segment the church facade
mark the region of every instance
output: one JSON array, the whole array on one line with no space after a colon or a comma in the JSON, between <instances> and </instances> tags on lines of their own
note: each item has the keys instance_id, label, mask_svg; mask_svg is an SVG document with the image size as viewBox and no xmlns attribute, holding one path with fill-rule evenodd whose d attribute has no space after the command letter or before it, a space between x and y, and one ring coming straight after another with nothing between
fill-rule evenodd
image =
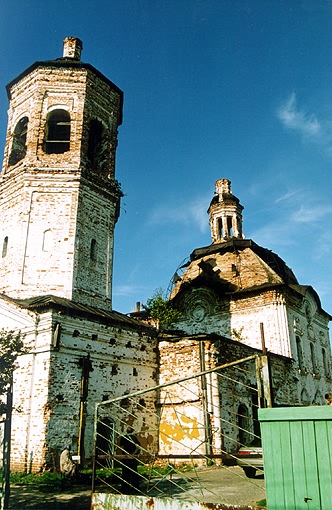
<instances>
[{"instance_id":1,"label":"church facade","mask_svg":"<svg viewBox=\"0 0 332 510\"><path fill-rule=\"evenodd\" d=\"M332 389L331 354L328 324L332 317L322 309L318 295L312 287L299 284L293 272L280 257L271 251L257 245L254 241L244 238L242 224L242 206L238 198L231 193L231 182L227 179L219 179L216 183L216 190L208 210L210 221L212 244L194 250L181 275L176 274L176 281L170 296L171 303L180 314L180 318L171 326L169 334L159 343L160 353L160 377L162 384L204 370L210 370L253 355L267 355L269 366L270 392L270 406L305 406L326 404L325 395ZM219 453L217 444L221 444L223 453L235 451L255 434L259 435L257 423L257 392L258 382L255 372L255 362L246 363L246 368L236 374L228 369L219 371L218 398L207 397L208 417L211 429L210 437L216 438L212 431L220 430L222 440L211 446L215 453ZM172 410L164 420L175 427L175 420L179 419ZM188 419L190 413L189 406L187 412L183 408L180 413ZM204 446L203 432L200 444ZM179 407L186 407L180 400ZM247 433L243 433L243 422Z\"/></svg>"},{"instance_id":2,"label":"church facade","mask_svg":"<svg viewBox=\"0 0 332 510\"><path fill-rule=\"evenodd\" d=\"M264 345L268 352L293 360L296 392L294 404L302 405L323 404L327 387L331 381L331 354L328 324L332 317L322 309L319 297L312 287L299 284L293 272L279 256L270 250L259 246L252 240L244 238L242 226L242 206L239 199L231 193L231 182L227 179L216 180L216 190L208 210L210 221L212 244L193 251L182 275L178 277L170 297L173 304L182 314L182 318L173 326L188 335L199 334L218 334L254 349L262 349L262 333Z\"/></svg>"},{"instance_id":3,"label":"church facade","mask_svg":"<svg viewBox=\"0 0 332 510\"><path fill-rule=\"evenodd\" d=\"M14 407L12 427L12 469L36 471L56 466L61 448L67 443L79 454L83 463L92 457L95 404L162 384L202 369L199 352L203 341L206 357L205 369L261 351L263 326L266 347L271 356L274 405L300 405L323 404L325 393L331 390L331 357L328 328L330 317L321 307L319 298L312 287L300 285L293 273L277 255L244 238L242 231L242 205L232 193L230 180L220 179L209 208L212 245L194 250L187 266L174 287L169 300L182 314L169 335L162 334L145 322L112 310L112 279L114 228L118 218L121 189L115 177L115 159L118 131L122 121L123 92L92 66L81 61L82 42L73 36L64 40L64 52L61 58L33 64L8 85L9 110L4 159L0 181L0 250L0 328L20 330L31 350L19 359L19 366L14 375ZM235 393L230 386L229 399L220 387L220 408L226 417L243 405L252 414L252 394ZM142 443L149 428L149 412L156 409L154 397L146 398L139 432Z\"/></svg>"}]
</instances>

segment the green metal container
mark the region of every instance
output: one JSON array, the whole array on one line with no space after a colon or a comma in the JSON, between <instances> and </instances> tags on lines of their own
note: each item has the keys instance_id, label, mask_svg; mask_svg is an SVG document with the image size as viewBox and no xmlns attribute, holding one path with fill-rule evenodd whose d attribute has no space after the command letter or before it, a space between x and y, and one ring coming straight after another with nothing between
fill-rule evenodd
<instances>
[{"instance_id":1,"label":"green metal container","mask_svg":"<svg viewBox=\"0 0 332 510\"><path fill-rule=\"evenodd\" d=\"M268 510L332 510L332 406L314 406L308 407L268 408L259 410L264 458L264 469Z\"/></svg>"}]
</instances>

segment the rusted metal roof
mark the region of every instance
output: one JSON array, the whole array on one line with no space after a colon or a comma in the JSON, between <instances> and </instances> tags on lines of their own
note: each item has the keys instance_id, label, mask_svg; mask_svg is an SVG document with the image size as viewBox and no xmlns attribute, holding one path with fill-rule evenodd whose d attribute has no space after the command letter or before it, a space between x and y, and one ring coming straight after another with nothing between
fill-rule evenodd
<instances>
[{"instance_id":1,"label":"rusted metal roof","mask_svg":"<svg viewBox=\"0 0 332 510\"><path fill-rule=\"evenodd\" d=\"M223 242L196 249L191 254L190 259L193 261L208 255L215 253L221 253L229 251L240 251L246 248L250 248L272 269L283 279L284 283L288 285L293 284L298 285L298 282L293 272L279 256L270 250L260 246L250 239L237 239L233 238L228 241Z\"/></svg>"},{"instance_id":2,"label":"rusted metal roof","mask_svg":"<svg viewBox=\"0 0 332 510\"><path fill-rule=\"evenodd\" d=\"M1 295L4 299L13 303L22 308L40 313L41 312L51 310L57 310L67 315L71 315L85 317L97 322L101 322L137 330L145 330L151 335L157 334L156 330L151 326L142 323L125 315L115 311L114 310L106 311L71 301L71 300L65 298L52 295L43 295L25 299L14 299L4 295Z\"/></svg>"},{"instance_id":3,"label":"rusted metal roof","mask_svg":"<svg viewBox=\"0 0 332 510\"><path fill-rule=\"evenodd\" d=\"M12 86L18 82L23 78L38 68L63 68L84 69L88 70L105 82L114 90L120 95L121 106L120 109L121 114L120 115L119 124L123 123L122 122L123 95L123 91L97 69L90 64L70 58L62 57L53 60L41 61L37 61L32 64L15 78L9 82L6 87L8 99L12 98L11 97L11 90Z\"/></svg>"}]
</instances>

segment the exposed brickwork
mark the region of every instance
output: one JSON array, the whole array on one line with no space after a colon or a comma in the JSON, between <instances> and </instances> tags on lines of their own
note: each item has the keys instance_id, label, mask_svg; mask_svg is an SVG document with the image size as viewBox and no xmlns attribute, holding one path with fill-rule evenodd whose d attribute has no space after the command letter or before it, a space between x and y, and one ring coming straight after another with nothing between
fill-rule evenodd
<instances>
[{"instance_id":1,"label":"exposed brickwork","mask_svg":"<svg viewBox=\"0 0 332 510\"><path fill-rule=\"evenodd\" d=\"M239 239L242 207L237 198L230 194L230 182L224 179L217 182L217 195L212 201L209 209L212 245L192 252L190 263L178 280L171 294L172 303L181 313L181 319L171 327L179 332L179 336L206 335L205 348L209 345L208 352L214 352L211 358L217 365L240 359L263 347L263 332L265 346L270 354L273 401L275 405L316 405L325 403L325 394L332 391L331 352L328 327L330 316L322 310L315 292L309 287L299 285L294 274L278 256L248 240ZM237 447L237 432L236 421L241 404L248 412L249 423L252 427L254 410L252 389L257 387L255 367L251 366L250 370L235 374L228 368L225 373L231 374L230 383L226 379L222 382L217 403L211 404L211 416L215 419L215 409L219 409L220 416L228 425L223 424L223 446L228 452ZM161 343L161 379L171 380L188 375L199 368L198 343L185 339L177 343ZM220 236L219 218L223 221L222 228L235 227L236 221L240 224L233 236ZM223 336L234 341L212 341L217 336ZM189 404L185 412L191 417L192 410Z\"/></svg>"},{"instance_id":2,"label":"exposed brickwork","mask_svg":"<svg viewBox=\"0 0 332 510\"><path fill-rule=\"evenodd\" d=\"M109 309L111 304L113 246L113 232L118 213L120 194L119 188L114 178L115 153L117 142L117 131L121 118L122 95L118 89L89 68L77 66L65 59L57 61L42 63L10 85L10 107L3 170L0 184L1 190L0 209L2 220L0 231L0 243L7 239L7 249L0 268L0 290L13 297L19 298L46 293L61 295L88 304L92 304ZM70 118L70 137L68 150L64 150L60 153L49 152L46 139L51 136L47 117L54 111L67 112ZM15 141L15 131L17 124L24 117L28 118L25 156L15 164L9 164ZM91 243L95 242L95 256L91 261ZM50 150L57 150L61 143L56 141ZM93 136L91 122L95 122ZM98 127L101 133L94 134Z\"/></svg>"},{"instance_id":3,"label":"exposed brickwork","mask_svg":"<svg viewBox=\"0 0 332 510\"><path fill-rule=\"evenodd\" d=\"M9 85L9 113L3 170L0 179L0 250L0 292L4 293L0 316L1 326L21 330L32 351L19 360L19 368L15 373L12 436L12 468L36 471L57 465L61 448L68 443L76 454L79 449L85 463L91 461L95 403L157 385L157 352L154 331L117 315L106 317L100 311L111 312L113 249L114 228L118 217L121 192L115 177L115 156L118 128L122 121L122 92L91 66L80 62L81 41L70 37L65 40L64 58L33 65ZM44 295L57 296L68 301L55 302L51 297L48 306L29 308L29 303L14 301ZM149 409L155 410L155 395L144 399L145 412L141 412L142 439L149 443L150 439L144 436ZM85 312L74 310L72 302L94 307Z\"/></svg>"},{"instance_id":4,"label":"exposed brickwork","mask_svg":"<svg viewBox=\"0 0 332 510\"><path fill-rule=\"evenodd\" d=\"M92 453L93 424L95 403L157 385L157 344L153 336L139 327L125 328L81 317L68 313L49 312L29 314L23 311L20 321L21 327L26 334L26 341L31 347L31 353L22 357L19 361L19 369L15 372L14 395L14 407L12 431L12 464L21 470L28 469L39 470L44 467L54 468L59 457L59 453L64 444L70 444L77 453L80 428L82 366L80 359L89 357L92 370L89 374L87 386L86 414L84 426L84 452L87 463L91 459ZM155 395L149 395L144 398L144 409L141 413L142 435L147 427L149 413L155 410ZM17 324L17 314L20 309L14 306L7 306L7 317L12 313L13 319ZM55 346L54 332L56 324L61 324L61 334ZM10 326L10 319L5 323L2 316L2 326Z\"/></svg>"},{"instance_id":5,"label":"exposed brickwork","mask_svg":"<svg viewBox=\"0 0 332 510\"><path fill-rule=\"evenodd\" d=\"M174 289L171 298L183 316L173 327L183 338L175 342L161 341L157 350L155 331L111 311L112 275L114 228L118 217L121 192L115 177L115 157L118 127L122 120L122 92L91 66L79 62L82 43L75 38L66 38L64 58L33 65L9 85L9 115L3 170L0 180L0 257L1 326L21 330L32 351L20 359L15 375L12 456L12 466L29 471L57 466L60 448L69 443L87 461L91 460L95 403L168 382L251 354L262 346L261 323L264 327L266 347L271 354L273 397L275 404L323 404L325 393L332 390L328 316L322 309L313 290L299 285L294 275L278 256L242 239L242 207L230 190L228 179L217 181L217 196L212 200L209 211L213 244L192 254L191 262ZM252 428L254 415L253 392L256 382L255 369L251 361L245 372L219 383L218 390L207 398L212 430L219 430L222 417L229 425L223 425L224 438L214 433L212 443L215 452L233 451L238 441L234 418L242 404L247 410ZM204 454L204 438L197 424L204 422L202 386L194 379L190 388L178 390L172 397L179 414L167 409L161 420L160 452L169 453L168 434L177 433L175 425L180 416L187 432L178 443ZM156 424L151 422L150 411L156 412L156 394L146 395L138 417L141 443L155 450L157 441ZM198 407L187 398L191 390L197 397ZM36 297L34 304L19 299ZM204 342L190 336L204 334Z\"/></svg>"}]
</instances>

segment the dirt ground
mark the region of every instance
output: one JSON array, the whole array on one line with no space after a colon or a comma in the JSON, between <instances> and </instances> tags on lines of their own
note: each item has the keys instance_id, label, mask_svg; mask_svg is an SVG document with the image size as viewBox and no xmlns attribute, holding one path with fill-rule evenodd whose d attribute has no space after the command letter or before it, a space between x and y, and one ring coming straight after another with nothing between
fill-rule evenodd
<instances>
[{"instance_id":1,"label":"dirt ground","mask_svg":"<svg viewBox=\"0 0 332 510\"><path fill-rule=\"evenodd\" d=\"M258 476L252 480L245 477L241 468L234 466L229 468L219 467L213 467L204 469L199 473L200 482L208 494L208 502L222 504L255 507L257 502L265 498L264 479L263 475ZM30 486L22 487L12 487L9 505L9 510L90 510L91 500L91 488L88 486L74 484L52 492L46 489L42 490ZM177 496L183 499L197 499L204 501L200 493L200 489L194 489ZM102 487L99 487L96 492L103 492Z\"/></svg>"},{"instance_id":2,"label":"dirt ground","mask_svg":"<svg viewBox=\"0 0 332 510\"><path fill-rule=\"evenodd\" d=\"M9 502L9 509L14 510L90 510L91 502L91 487L74 485L60 490L50 492L45 489L43 490L30 486L20 487L12 487Z\"/></svg>"}]
</instances>

